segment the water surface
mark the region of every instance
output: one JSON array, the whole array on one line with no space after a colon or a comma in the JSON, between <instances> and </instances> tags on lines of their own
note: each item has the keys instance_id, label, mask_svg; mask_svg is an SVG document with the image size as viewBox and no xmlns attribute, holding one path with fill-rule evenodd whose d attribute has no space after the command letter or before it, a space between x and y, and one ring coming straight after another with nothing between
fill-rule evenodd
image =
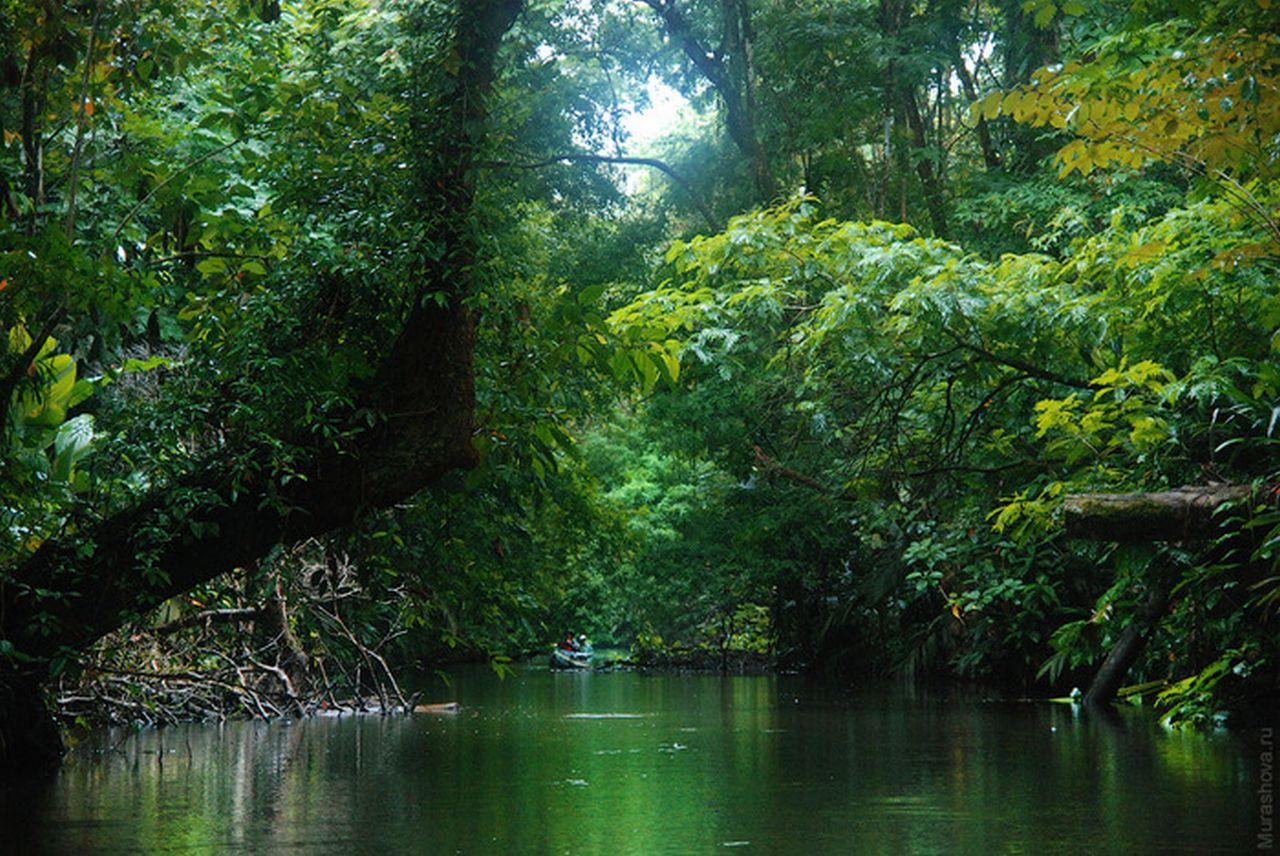
<instances>
[{"instance_id":1,"label":"water surface","mask_svg":"<svg viewBox=\"0 0 1280 856\"><path fill-rule=\"evenodd\" d=\"M457 716L327 718L297 723L235 723L100 734L78 747L71 761L48 786L26 796L4 794L1 843L25 852L239 852L537 854L836 853L1026 853L1241 852L1254 847L1259 822L1257 753L1246 739L1165 732L1142 715L1109 724L1081 717L1064 705L987 702L893 689L833 689L798 678L559 673L529 667L501 681L483 669L462 671L430 698L461 702Z\"/></svg>"}]
</instances>

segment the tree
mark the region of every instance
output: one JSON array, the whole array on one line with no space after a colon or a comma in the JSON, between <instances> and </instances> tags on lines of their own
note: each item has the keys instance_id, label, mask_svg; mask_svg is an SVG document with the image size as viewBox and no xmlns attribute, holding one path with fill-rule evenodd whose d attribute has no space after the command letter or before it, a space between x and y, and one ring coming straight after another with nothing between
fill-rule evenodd
<instances>
[{"instance_id":1,"label":"tree","mask_svg":"<svg viewBox=\"0 0 1280 856\"><path fill-rule=\"evenodd\" d=\"M696 34L689 17L677 4L676 0L644 0L660 18L668 35L680 48L693 67L711 84L724 106L726 127L730 137L749 163L756 202L769 203L777 196L778 188L758 127L758 69L755 58L754 35L749 0L718 0L719 46L711 50Z\"/></svg>"},{"instance_id":2,"label":"tree","mask_svg":"<svg viewBox=\"0 0 1280 856\"><path fill-rule=\"evenodd\" d=\"M136 615L233 567L251 564L274 544L293 542L350 523L361 511L398 502L451 470L472 466L474 321L469 301L477 260L469 212L474 195L473 163L484 142L485 109L499 43L520 9L519 0L485 0L460 4L451 21L450 56L457 62L428 104L418 105L421 133L431 143L417 158L416 203L426 215L418 249L421 260L403 321L375 376L361 389L345 421L351 434L334 444L311 437L292 438L296 451L289 480L234 473L227 461L245 457L261 460L263 473L270 473L270 448L220 450L205 465L157 489L140 502L66 541L48 541L5 577L0 634L21 665L7 664L0 678L0 756L7 767L51 760L61 745L38 692L52 660L84 646Z\"/></svg>"}]
</instances>

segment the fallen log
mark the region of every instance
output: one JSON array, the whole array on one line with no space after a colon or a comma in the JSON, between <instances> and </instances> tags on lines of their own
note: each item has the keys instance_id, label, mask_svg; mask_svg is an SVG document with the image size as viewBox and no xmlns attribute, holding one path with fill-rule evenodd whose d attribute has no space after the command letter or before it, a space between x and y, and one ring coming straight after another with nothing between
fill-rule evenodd
<instances>
[{"instance_id":1,"label":"fallen log","mask_svg":"<svg viewBox=\"0 0 1280 856\"><path fill-rule=\"evenodd\" d=\"M1064 517L1067 536L1073 538L1119 542L1189 541L1214 538L1222 533L1218 512L1227 503L1263 499L1274 502L1275 488L1257 488L1247 485L1217 484L1202 486L1187 486L1163 492L1112 494L1096 493L1068 495L1064 502ZM1138 660L1169 605L1170 596L1166 587L1156 585L1149 587L1144 601L1118 638L1096 674L1085 696L1086 705L1101 709L1112 702L1133 664Z\"/></svg>"},{"instance_id":2,"label":"fallen log","mask_svg":"<svg viewBox=\"0 0 1280 856\"><path fill-rule=\"evenodd\" d=\"M457 714L460 710L460 705L456 702L449 702L447 703L417 704L412 709L414 713L439 714Z\"/></svg>"},{"instance_id":3,"label":"fallen log","mask_svg":"<svg viewBox=\"0 0 1280 856\"><path fill-rule=\"evenodd\" d=\"M242 608L226 608L205 610L169 621L152 628L150 632L158 636L167 636L188 628L219 623L250 622L263 618L264 610L260 607L244 607Z\"/></svg>"},{"instance_id":4,"label":"fallen log","mask_svg":"<svg viewBox=\"0 0 1280 856\"><path fill-rule=\"evenodd\" d=\"M1064 500L1064 518L1068 537L1093 540L1127 542L1186 541L1213 537L1219 531L1214 512L1224 504L1249 498L1254 490L1250 485L1188 486L1161 492L1110 494L1106 493L1070 494Z\"/></svg>"}]
</instances>

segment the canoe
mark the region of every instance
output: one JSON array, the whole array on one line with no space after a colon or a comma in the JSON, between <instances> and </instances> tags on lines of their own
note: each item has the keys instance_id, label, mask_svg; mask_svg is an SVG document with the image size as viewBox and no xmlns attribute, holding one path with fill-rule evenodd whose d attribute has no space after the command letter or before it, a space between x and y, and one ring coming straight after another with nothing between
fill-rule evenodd
<instances>
[{"instance_id":1,"label":"canoe","mask_svg":"<svg viewBox=\"0 0 1280 856\"><path fill-rule=\"evenodd\" d=\"M570 651L555 647L552 652L551 664L553 668L572 669L590 669L593 655L592 650L580 651Z\"/></svg>"}]
</instances>

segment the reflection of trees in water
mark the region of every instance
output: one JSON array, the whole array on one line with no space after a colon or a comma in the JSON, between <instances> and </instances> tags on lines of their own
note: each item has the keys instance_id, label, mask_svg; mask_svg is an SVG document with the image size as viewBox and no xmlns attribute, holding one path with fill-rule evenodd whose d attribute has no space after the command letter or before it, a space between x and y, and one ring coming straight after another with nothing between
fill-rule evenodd
<instances>
[{"instance_id":1,"label":"reflection of trees in water","mask_svg":"<svg viewBox=\"0 0 1280 856\"><path fill-rule=\"evenodd\" d=\"M704 852L736 840L778 852L1038 850L1044 842L1075 841L1082 853L1179 844L1192 850L1251 830L1247 784L1257 779L1246 750L1199 734L1164 734L1143 711L1123 711L1119 725L1084 716L1065 704L994 703L946 694L822 686L801 678L615 674L566 675L522 670L514 679L468 676L457 682L463 710L456 718L349 716L293 724L231 723L105 734L86 742L45 795L23 811L42 837L74 849L231 849L278 853L292 848L497 852ZM6 801L0 814L8 829L23 814Z\"/></svg>"}]
</instances>

